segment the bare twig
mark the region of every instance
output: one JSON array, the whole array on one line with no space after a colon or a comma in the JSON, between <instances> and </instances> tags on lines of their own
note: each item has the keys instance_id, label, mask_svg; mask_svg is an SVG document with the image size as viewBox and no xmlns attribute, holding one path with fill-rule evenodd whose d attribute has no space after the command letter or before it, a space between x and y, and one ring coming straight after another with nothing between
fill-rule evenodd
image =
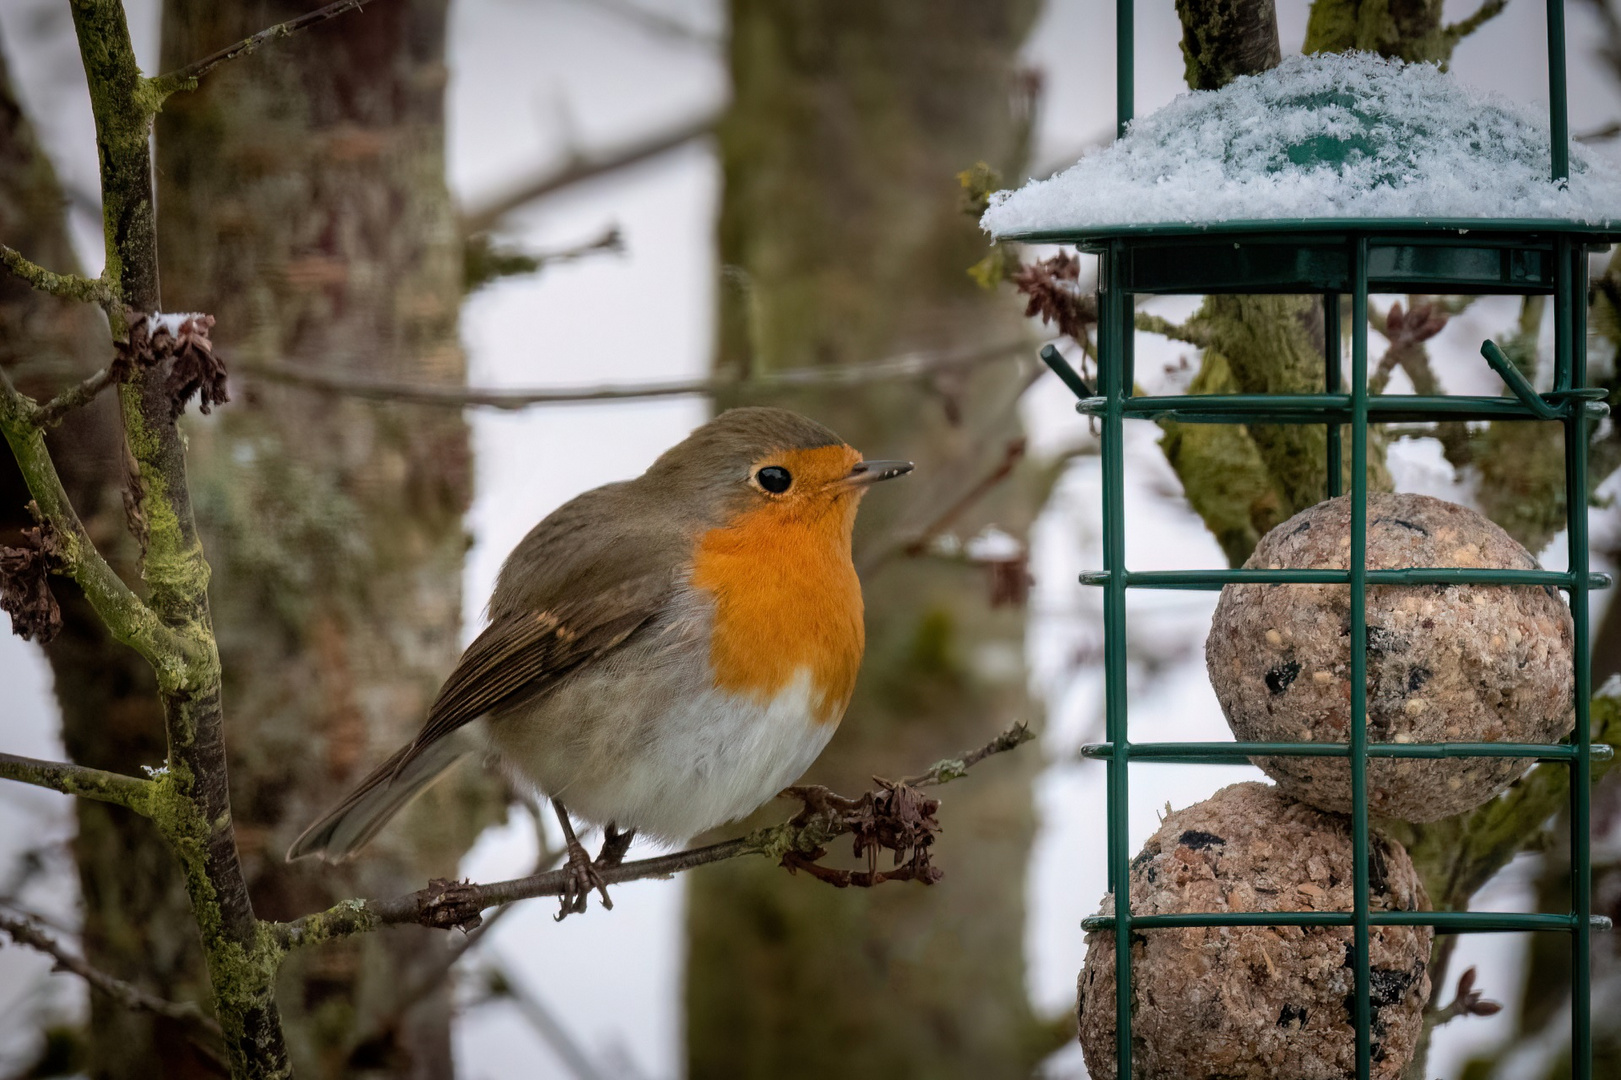
<instances>
[{"instance_id":1,"label":"bare twig","mask_svg":"<svg viewBox=\"0 0 1621 1080\"><path fill-rule=\"evenodd\" d=\"M470 292L498 278L531 274L553 265L571 262L602 253L622 253L625 249L622 233L618 225L612 225L594 239L559 249L531 254L520 249L495 244L487 234L479 234L466 240L464 255L464 289Z\"/></svg>"},{"instance_id":2,"label":"bare twig","mask_svg":"<svg viewBox=\"0 0 1621 1080\"><path fill-rule=\"evenodd\" d=\"M254 53L266 44L290 36L322 22L366 6L371 0L337 0L335 2L279 24L264 29L227 47L183 67L156 77L152 82L155 90L165 97L178 91L195 89L198 80L219 66L231 60Z\"/></svg>"},{"instance_id":3,"label":"bare twig","mask_svg":"<svg viewBox=\"0 0 1621 1080\"><path fill-rule=\"evenodd\" d=\"M98 969L65 948L43 930L26 919L0 913L0 932L6 933L17 943L50 956L55 960L57 968L79 976L94 989L103 993L125 1008L152 1013L194 1025L217 1037L221 1035L221 1030L215 1019L206 1015L195 1003L167 1001Z\"/></svg>"},{"instance_id":4,"label":"bare twig","mask_svg":"<svg viewBox=\"0 0 1621 1080\"><path fill-rule=\"evenodd\" d=\"M911 787L934 786L950 782L967 774L969 770L989 756L1012 750L1035 737L1026 724L1020 721L990 742L959 758L942 760L925 772L901 781Z\"/></svg>"},{"instance_id":5,"label":"bare twig","mask_svg":"<svg viewBox=\"0 0 1621 1080\"><path fill-rule=\"evenodd\" d=\"M104 390L118 381L118 373L111 365L98 371L81 382L57 395L40 407L35 416L35 422L43 427L55 427L68 412L88 404Z\"/></svg>"},{"instance_id":6,"label":"bare twig","mask_svg":"<svg viewBox=\"0 0 1621 1080\"><path fill-rule=\"evenodd\" d=\"M1445 38L1455 44L1476 31L1503 11L1508 0L1483 0L1482 4L1473 14L1458 22L1445 27L1442 32Z\"/></svg>"},{"instance_id":7,"label":"bare twig","mask_svg":"<svg viewBox=\"0 0 1621 1080\"><path fill-rule=\"evenodd\" d=\"M782 794L802 799L805 808L791 820L737 838L658 857L597 867L605 885L667 876L700 866L748 855L769 857L795 870L825 853L824 845L834 838L855 833L860 841L895 824L874 811L899 789L914 785L879 782L881 790L851 801L823 788L793 788ZM571 872L564 868L509 881L481 884L435 880L425 890L385 900L352 899L291 922L267 924L266 931L279 948L289 949L373 931L387 925L414 923L438 929L478 927L483 909L539 896L563 896L572 886ZM962 777L973 764L1022 744L1032 737L1022 723L960 759L940 763L923 775L931 785Z\"/></svg>"},{"instance_id":8,"label":"bare twig","mask_svg":"<svg viewBox=\"0 0 1621 1080\"><path fill-rule=\"evenodd\" d=\"M907 536L894 539L878 548L865 554L857 565L862 576L871 575L899 554L914 558L926 551L930 542L953 524L959 517L993 490L1010 475L1026 454L1026 439L1018 438L1007 443L997 464L986 474L960 494L920 530Z\"/></svg>"},{"instance_id":9,"label":"bare twig","mask_svg":"<svg viewBox=\"0 0 1621 1080\"><path fill-rule=\"evenodd\" d=\"M710 134L719 117L710 113L641 140L595 154L572 153L562 162L514 185L462 214L463 234L476 234L494 228L505 215L529 203L571 186L653 159Z\"/></svg>"},{"instance_id":10,"label":"bare twig","mask_svg":"<svg viewBox=\"0 0 1621 1080\"><path fill-rule=\"evenodd\" d=\"M79 300L105 307L115 299L112 288L104 281L79 275L54 273L34 263L9 246L0 243L0 263L35 289L53 296Z\"/></svg>"},{"instance_id":11,"label":"bare twig","mask_svg":"<svg viewBox=\"0 0 1621 1080\"><path fill-rule=\"evenodd\" d=\"M904 356L868 364L833 367L807 367L741 379L720 376L705 379L574 388L487 389L406 383L347 375L279 361L235 361L233 370L286 384L372 400L454 408L481 407L514 410L538 405L570 404L712 394L743 390L761 392L787 388L856 386L872 383L922 377L976 366L1021 353L1031 347L1026 339L978 349Z\"/></svg>"},{"instance_id":12,"label":"bare twig","mask_svg":"<svg viewBox=\"0 0 1621 1080\"><path fill-rule=\"evenodd\" d=\"M1169 339L1183 342L1201 348L1208 347L1211 343L1209 332L1194 323L1178 324L1159 316L1144 312L1135 314L1135 326L1137 330L1159 334Z\"/></svg>"},{"instance_id":13,"label":"bare twig","mask_svg":"<svg viewBox=\"0 0 1621 1080\"><path fill-rule=\"evenodd\" d=\"M113 803L145 814L150 804L153 783L147 780L70 763L49 761L8 754L0 753L0 777L98 801Z\"/></svg>"},{"instance_id":14,"label":"bare twig","mask_svg":"<svg viewBox=\"0 0 1621 1080\"><path fill-rule=\"evenodd\" d=\"M1573 141L1580 143L1587 144L1608 141L1621 135L1621 122L1611 122L1572 136Z\"/></svg>"}]
</instances>

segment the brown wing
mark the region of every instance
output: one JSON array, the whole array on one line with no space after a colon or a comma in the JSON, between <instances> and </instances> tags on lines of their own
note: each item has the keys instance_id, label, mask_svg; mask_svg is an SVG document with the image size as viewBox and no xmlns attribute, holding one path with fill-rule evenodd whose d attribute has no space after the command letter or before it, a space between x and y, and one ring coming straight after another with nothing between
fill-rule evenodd
<instances>
[{"instance_id":1,"label":"brown wing","mask_svg":"<svg viewBox=\"0 0 1621 1080\"><path fill-rule=\"evenodd\" d=\"M393 769L395 774L428 745L493 710L541 695L561 678L609 654L660 612L673 585L669 573L637 577L577 601L568 601L543 610L512 613L496 619L468 648L439 692L422 729Z\"/></svg>"}]
</instances>

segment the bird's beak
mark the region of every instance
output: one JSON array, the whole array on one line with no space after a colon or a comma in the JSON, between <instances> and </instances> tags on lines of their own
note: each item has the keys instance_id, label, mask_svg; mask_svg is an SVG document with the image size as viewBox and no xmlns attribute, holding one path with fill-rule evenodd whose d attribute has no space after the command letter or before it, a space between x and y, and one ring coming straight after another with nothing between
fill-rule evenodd
<instances>
[{"instance_id":1,"label":"bird's beak","mask_svg":"<svg viewBox=\"0 0 1621 1080\"><path fill-rule=\"evenodd\" d=\"M904 475L914 470L913 462L894 460L873 460L859 462L854 465L846 478L846 482L852 486L863 487Z\"/></svg>"}]
</instances>

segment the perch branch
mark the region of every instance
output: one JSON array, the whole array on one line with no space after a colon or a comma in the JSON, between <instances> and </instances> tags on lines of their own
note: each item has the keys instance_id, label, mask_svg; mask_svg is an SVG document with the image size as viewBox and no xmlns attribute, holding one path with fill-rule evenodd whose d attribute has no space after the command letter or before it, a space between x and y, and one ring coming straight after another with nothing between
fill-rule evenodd
<instances>
[{"instance_id":1,"label":"perch branch","mask_svg":"<svg viewBox=\"0 0 1621 1080\"><path fill-rule=\"evenodd\" d=\"M390 925L414 923L435 928L476 928L483 909L539 896L563 896L571 887L571 872L565 868L502 882L478 884L436 880L423 890L384 900L351 899L291 922L268 924L267 931L280 948L289 949L368 932ZM770 857L797 870L824 854L826 842L855 832L860 840L876 826L880 830L894 823L875 814L875 804L913 785L880 781L881 790L852 801L821 788L792 788L782 794L799 798L805 806L793 819L729 840L666 855L597 868L605 885L667 876L708 864L748 855ZM1035 737L1022 722L963 758L941 762L923 774L920 781L932 785L955 779L989 756L1012 749Z\"/></svg>"},{"instance_id":2,"label":"perch branch","mask_svg":"<svg viewBox=\"0 0 1621 1080\"><path fill-rule=\"evenodd\" d=\"M220 1026L193 1003L168 1001L94 967L85 960L69 951L44 931L27 920L0 913L0 932L6 933L17 943L50 956L55 960L57 969L77 975L96 990L105 994L121 1006L133 1010L150 1012L170 1019L192 1024L215 1036L221 1036Z\"/></svg>"},{"instance_id":3,"label":"perch branch","mask_svg":"<svg viewBox=\"0 0 1621 1080\"><path fill-rule=\"evenodd\" d=\"M1022 340L981 349L905 356L867 364L832 367L807 367L741 379L731 377L575 388L484 389L379 380L326 371L279 361L236 361L232 370L287 384L370 400L455 408L478 407L515 410L538 405L571 404L713 394L731 391L763 392L786 388L855 386L920 377L972 367L1021 353L1030 347L1028 341Z\"/></svg>"},{"instance_id":4,"label":"perch branch","mask_svg":"<svg viewBox=\"0 0 1621 1080\"><path fill-rule=\"evenodd\" d=\"M0 777L98 801L112 803L145 814L150 806L153 784L147 780L64 762L56 762L0 753Z\"/></svg>"},{"instance_id":5,"label":"perch branch","mask_svg":"<svg viewBox=\"0 0 1621 1080\"><path fill-rule=\"evenodd\" d=\"M153 89L165 98L178 91L195 89L198 81L219 66L236 58L252 54L270 42L291 36L320 23L365 6L373 0L338 0L332 3L258 32L227 47L183 67L161 75L152 80Z\"/></svg>"}]
</instances>

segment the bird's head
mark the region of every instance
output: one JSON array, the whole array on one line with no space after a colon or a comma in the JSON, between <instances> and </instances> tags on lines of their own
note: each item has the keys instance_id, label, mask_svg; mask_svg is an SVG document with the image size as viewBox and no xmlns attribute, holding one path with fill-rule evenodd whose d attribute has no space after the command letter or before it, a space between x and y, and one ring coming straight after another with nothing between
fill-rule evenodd
<instances>
[{"instance_id":1,"label":"bird's head","mask_svg":"<svg viewBox=\"0 0 1621 1080\"><path fill-rule=\"evenodd\" d=\"M704 508L703 517L716 523L756 516L786 524L837 521L848 529L861 498L873 484L910 473L914 465L905 461L869 461L826 427L796 413L778 408L751 407L728 410L699 428L657 460L645 476Z\"/></svg>"}]
</instances>

